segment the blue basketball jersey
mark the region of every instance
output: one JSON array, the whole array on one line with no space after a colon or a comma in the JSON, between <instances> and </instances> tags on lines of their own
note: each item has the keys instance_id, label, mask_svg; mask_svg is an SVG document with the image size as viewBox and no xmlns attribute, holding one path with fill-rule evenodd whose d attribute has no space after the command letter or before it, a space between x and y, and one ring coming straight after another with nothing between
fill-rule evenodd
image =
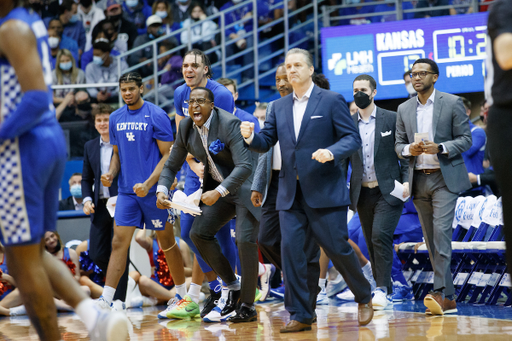
<instances>
[{"instance_id":1,"label":"blue basketball jersey","mask_svg":"<svg viewBox=\"0 0 512 341\"><path fill-rule=\"evenodd\" d=\"M208 79L205 87L213 92L214 96L214 105L228 112L233 113L234 109L234 100L232 95L230 91L224 86L213 80ZM188 104L184 102L189 99L191 88L185 84L183 84L175 90L175 102L176 114L180 116L189 116L188 111Z\"/></svg>"},{"instance_id":2,"label":"blue basketball jersey","mask_svg":"<svg viewBox=\"0 0 512 341\"><path fill-rule=\"evenodd\" d=\"M136 183L142 183L148 179L159 162L162 156L158 147L157 140L168 142L173 141L173 135L170 118L161 108L149 102L145 101L143 105L140 109L133 111L126 105L110 114L109 127L111 144L117 145L121 164L121 168L118 179L118 193L134 194L133 187ZM156 184L148 192L156 192Z\"/></svg>"},{"instance_id":3,"label":"blue basketball jersey","mask_svg":"<svg viewBox=\"0 0 512 341\"><path fill-rule=\"evenodd\" d=\"M48 36L46 28L43 22L38 15L31 10L19 7L12 10L6 17L0 18L0 26L5 22L9 20L17 20L26 23L31 29L37 40L38 53L40 58L44 76L45 83L48 87L48 109L40 118L38 124L44 124L50 121L56 121L55 113L55 109L53 105L53 95L50 87L52 84L52 71L49 57ZM21 88L14 69L5 58L0 58L0 123L12 114L16 109L21 100L22 96Z\"/></svg>"}]
</instances>

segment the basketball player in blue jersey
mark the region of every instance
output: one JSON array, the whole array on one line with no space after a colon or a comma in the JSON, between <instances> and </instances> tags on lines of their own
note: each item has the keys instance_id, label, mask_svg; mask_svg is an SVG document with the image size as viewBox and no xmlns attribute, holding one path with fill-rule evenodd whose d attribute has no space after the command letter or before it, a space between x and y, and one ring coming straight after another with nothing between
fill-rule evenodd
<instances>
[{"instance_id":1,"label":"basketball player in blue jersey","mask_svg":"<svg viewBox=\"0 0 512 341\"><path fill-rule=\"evenodd\" d=\"M222 85L211 79L212 73L209 59L202 51L195 49L186 52L182 66L182 73L186 83L175 89L176 126L177 130L182 119L189 115L187 103L191 90L197 87L204 87L212 91L215 97L215 105L220 108L230 113L234 113L234 100L232 94ZM185 312L192 307L198 307L199 295L205 273L210 287L210 295L205 302L201 315L203 317L209 313L215 306L215 301L219 300L221 295L221 286L217 276L201 257L189 235L194 218L192 215L182 213L180 222L182 239L187 243L194 253L197 262L194 262L192 280L186 300L174 309L170 306L159 314L158 318L185 318L189 316ZM184 193L188 195L198 190L201 186L200 181L204 172L204 165L196 161L190 153L187 159L189 169L186 174ZM237 256L235 245L231 239L230 227L227 223L216 235L224 255L230 262L233 268L235 268ZM187 310L184 306L190 306Z\"/></svg>"},{"instance_id":2,"label":"basketball player in blue jersey","mask_svg":"<svg viewBox=\"0 0 512 341\"><path fill-rule=\"evenodd\" d=\"M101 176L103 186L110 187L114 178L118 175L118 195L114 219L114 233L111 256L109 261L103 293L97 302L100 307L106 308L110 307L119 281L125 269L128 251L135 229L144 227L156 231L157 238L168 262L169 269L176 285L177 297L173 301L179 301L186 293L185 278L182 257L174 237L172 224L167 221L168 211L156 208L156 184L163 166L169 155L169 151L173 141L173 134L169 117L161 108L142 99L143 87L141 76L135 72L129 72L119 78L120 92L126 105L112 113L109 120L110 142L113 146L113 154L109 171Z\"/></svg>"},{"instance_id":3,"label":"basketball player in blue jersey","mask_svg":"<svg viewBox=\"0 0 512 341\"><path fill-rule=\"evenodd\" d=\"M45 251L41 242L46 231L55 231L58 205L58 194L66 160L65 142L63 133L56 119L50 87L52 80L48 49L48 36L44 23L28 6L28 1L2 0L0 4L0 240L5 246L8 269L16 281L29 317L41 340L61 340L52 291L72 306L87 328L92 340L126 340L128 333L128 319L121 313L98 310L93 301L87 297L64 264Z\"/></svg>"}]
</instances>

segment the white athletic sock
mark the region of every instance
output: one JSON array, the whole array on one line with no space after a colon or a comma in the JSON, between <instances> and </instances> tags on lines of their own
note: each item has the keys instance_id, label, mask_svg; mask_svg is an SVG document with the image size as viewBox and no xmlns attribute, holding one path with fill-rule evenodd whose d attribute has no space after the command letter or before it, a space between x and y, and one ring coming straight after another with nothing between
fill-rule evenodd
<instances>
[{"instance_id":1,"label":"white athletic sock","mask_svg":"<svg viewBox=\"0 0 512 341\"><path fill-rule=\"evenodd\" d=\"M365 266L362 267L363 273L366 277L371 276L373 277L372 270L372 265L369 261Z\"/></svg>"},{"instance_id":2,"label":"white athletic sock","mask_svg":"<svg viewBox=\"0 0 512 341\"><path fill-rule=\"evenodd\" d=\"M194 302L198 304L199 302L199 297L201 289L201 286L198 285L194 283L191 283L189 288L188 295L192 300Z\"/></svg>"},{"instance_id":3,"label":"white athletic sock","mask_svg":"<svg viewBox=\"0 0 512 341\"><path fill-rule=\"evenodd\" d=\"M326 278L319 278L319 285L322 290L324 290L326 286Z\"/></svg>"},{"instance_id":4,"label":"white athletic sock","mask_svg":"<svg viewBox=\"0 0 512 341\"><path fill-rule=\"evenodd\" d=\"M227 302L229 291L229 289L228 288L223 286L222 288L221 299L223 298L225 302L226 300Z\"/></svg>"},{"instance_id":5,"label":"white athletic sock","mask_svg":"<svg viewBox=\"0 0 512 341\"><path fill-rule=\"evenodd\" d=\"M176 289L176 293L182 298L184 298L187 294L186 288L186 284L184 283L180 285L175 285Z\"/></svg>"},{"instance_id":6,"label":"white athletic sock","mask_svg":"<svg viewBox=\"0 0 512 341\"><path fill-rule=\"evenodd\" d=\"M87 298L83 300L79 303L75 309L76 314L77 314L85 325L88 331L91 332L96 325L97 320L100 314L100 312L96 305L92 299Z\"/></svg>"},{"instance_id":7,"label":"white athletic sock","mask_svg":"<svg viewBox=\"0 0 512 341\"><path fill-rule=\"evenodd\" d=\"M111 304L116 291L116 289L112 287L108 286L105 286L103 290L102 296L108 304Z\"/></svg>"},{"instance_id":8,"label":"white athletic sock","mask_svg":"<svg viewBox=\"0 0 512 341\"><path fill-rule=\"evenodd\" d=\"M258 275L259 276L263 275L265 273L266 269L264 264L260 263L257 264L259 264Z\"/></svg>"}]
</instances>

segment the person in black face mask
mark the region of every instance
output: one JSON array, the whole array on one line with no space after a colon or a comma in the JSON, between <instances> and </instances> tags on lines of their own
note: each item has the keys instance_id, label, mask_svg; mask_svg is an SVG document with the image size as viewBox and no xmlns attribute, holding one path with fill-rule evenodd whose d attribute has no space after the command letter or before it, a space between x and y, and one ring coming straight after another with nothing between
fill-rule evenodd
<instances>
[{"instance_id":1,"label":"person in black face mask","mask_svg":"<svg viewBox=\"0 0 512 341\"><path fill-rule=\"evenodd\" d=\"M350 181L350 192L351 204L350 209L358 211L369 254L373 272L377 287L372 298L373 310L383 310L391 303L386 296L392 293L392 286L391 275L393 255L393 235L401 215L403 207L403 200L409 196L408 171L408 160L399 160L394 148L396 123L396 113L379 108L375 105L374 100L377 93L375 79L368 75L360 75L355 78L353 85L354 101L358 108L358 112L352 116L360 134L362 142L361 148L349 158L352 165L352 173ZM395 187L395 180L404 185L401 198L394 197L390 194Z\"/></svg>"},{"instance_id":2,"label":"person in black face mask","mask_svg":"<svg viewBox=\"0 0 512 341\"><path fill-rule=\"evenodd\" d=\"M117 38L128 42L128 49L131 49L138 35L138 33L136 25L127 20L123 18L123 10L121 6L121 0L107 0L106 3L104 12L107 19L113 23L116 31L119 33Z\"/></svg>"}]
</instances>

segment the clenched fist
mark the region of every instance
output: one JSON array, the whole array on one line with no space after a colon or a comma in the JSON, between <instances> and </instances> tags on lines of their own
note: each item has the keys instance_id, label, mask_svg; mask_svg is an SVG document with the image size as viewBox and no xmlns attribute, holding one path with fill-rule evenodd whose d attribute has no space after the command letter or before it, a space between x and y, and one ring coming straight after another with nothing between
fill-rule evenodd
<instances>
[{"instance_id":1,"label":"clenched fist","mask_svg":"<svg viewBox=\"0 0 512 341\"><path fill-rule=\"evenodd\" d=\"M112 174L108 173L101 175L101 181L103 186L106 187L110 187L113 181L113 177Z\"/></svg>"},{"instance_id":2,"label":"clenched fist","mask_svg":"<svg viewBox=\"0 0 512 341\"><path fill-rule=\"evenodd\" d=\"M257 191L252 191L251 196L251 200L252 204L256 207L260 207L262 205L263 197L262 193L261 193Z\"/></svg>"},{"instance_id":3,"label":"clenched fist","mask_svg":"<svg viewBox=\"0 0 512 341\"><path fill-rule=\"evenodd\" d=\"M254 130L254 123L246 121L245 121L241 123L240 127L241 131L241 135L245 138L249 138L252 134Z\"/></svg>"}]
</instances>

